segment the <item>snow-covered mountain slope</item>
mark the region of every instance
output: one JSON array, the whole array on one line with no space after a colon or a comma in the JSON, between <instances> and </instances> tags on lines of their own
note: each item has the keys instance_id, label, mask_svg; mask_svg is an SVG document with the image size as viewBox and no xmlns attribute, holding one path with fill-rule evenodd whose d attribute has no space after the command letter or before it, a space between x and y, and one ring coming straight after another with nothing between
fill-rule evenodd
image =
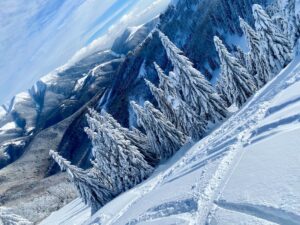
<instances>
[{"instance_id":1,"label":"snow-covered mountain slope","mask_svg":"<svg viewBox=\"0 0 300 225\"><path fill-rule=\"evenodd\" d=\"M266 6L273 2L273 0L245 0L239 1L217 0L180 0L176 3L169 6L165 13L160 16L160 20L157 26L175 45L181 49L184 53L209 80L219 73L219 62L213 40L214 35L220 36L233 51L234 46L244 41L241 37L242 33L239 23L239 16L243 18L248 22L253 25L253 18L251 8L253 4L257 3ZM107 111L111 114L123 125L127 127L135 124L130 124L129 118L133 118L132 110L130 105L130 101L142 102L145 100L154 100L144 81L144 77L155 84L159 81L153 63L155 62L166 72L171 71L172 65L168 60L158 35L154 34L149 36L132 51L130 51L115 77L115 81L110 92L109 98L104 99L102 106L105 105ZM122 38L126 40L129 33Z\"/></svg>"},{"instance_id":2,"label":"snow-covered mountain slope","mask_svg":"<svg viewBox=\"0 0 300 225\"><path fill-rule=\"evenodd\" d=\"M244 107L208 136L191 147L187 145L182 149L170 160L161 165L149 179L110 202L84 223L85 225L98 224L131 224L198 224L224 225L235 224L287 224L294 225L299 224L300 218L300 163L299 146L300 124L300 92L300 59L298 55L293 62L248 101ZM90 216L85 206L76 201L55 213L40 224L82 224L82 220ZM76 207L74 211L71 206Z\"/></svg>"},{"instance_id":3,"label":"snow-covered mountain slope","mask_svg":"<svg viewBox=\"0 0 300 225\"><path fill-rule=\"evenodd\" d=\"M112 74L114 74L122 60L121 56L109 50L95 53L83 59L70 68L57 70L45 76L39 81L28 91L17 94L11 101L6 108L1 106L0 111L0 168L4 167L15 160L22 155L26 144L30 143L31 139L37 132L57 123L74 113L104 88L108 88L112 79ZM25 144L20 145L14 144L16 139L22 139ZM92 69L99 68L96 70Z\"/></svg>"},{"instance_id":4,"label":"snow-covered mountain slope","mask_svg":"<svg viewBox=\"0 0 300 225\"><path fill-rule=\"evenodd\" d=\"M135 27L131 27L127 28L121 36L116 39L112 47L112 50L120 54L128 54L126 53L132 50L141 43L141 40L144 40L148 35L155 27L158 23L159 21L159 17L157 17L152 20L146 24Z\"/></svg>"}]
</instances>

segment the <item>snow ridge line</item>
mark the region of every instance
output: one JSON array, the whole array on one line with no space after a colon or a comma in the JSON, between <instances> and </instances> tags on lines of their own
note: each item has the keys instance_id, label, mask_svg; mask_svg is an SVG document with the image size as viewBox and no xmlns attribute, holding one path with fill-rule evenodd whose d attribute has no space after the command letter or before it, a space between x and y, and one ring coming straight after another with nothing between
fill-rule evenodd
<instances>
[{"instance_id":1,"label":"snow ridge line","mask_svg":"<svg viewBox=\"0 0 300 225\"><path fill-rule=\"evenodd\" d=\"M249 115L249 118L244 121L238 121L244 124L233 128L231 133L234 134L234 131L239 132L241 129L245 131L239 134L236 142L232 144L229 150L220 163L215 173L212 177L203 193L199 197L198 208L202 209L195 217L192 221L191 224L199 225L200 223L205 224L210 224L210 221L215 211L217 206L214 202L219 198L223 190L225 189L228 182L235 169L238 165L243 156L244 151L240 148L248 144L253 133L259 121L263 119L267 115L270 97L272 97L280 93L281 88L286 88L298 81L298 76L299 68L298 66L290 71L293 64L299 60L295 60L268 84L245 105L245 107L227 121L225 125L220 127L226 128L226 124L232 119L239 120L243 114ZM260 101L255 105L253 101L259 97L261 97ZM289 70L290 77L285 75ZM198 190L199 194L203 190ZM212 137L213 140L216 137ZM274 88L275 81L276 83Z\"/></svg>"},{"instance_id":2,"label":"snow ridge line","mask_svg":"<svg viewBox=\"0 0 300 225\"><path fill-rule=\"evenodd\" d=\"M230 146L230 149L220 162L218 167L208 184L203 193L199 196L198 203L198 209L203 209L198 212L193 220L192 224L199 225L199 221L209 224L210 217L213 213L214 209L213 205L215 199L219 197L219 196L225 188L230 178L241 159L243 155L244 151L241 151L241 148L249 141L252 132L255 128L258 122L263 119L268 108L269 103L264 101L256 112L248 121L251 121L249 125L246 123L242 133L237 134L237 141ZM199 189L198 192L202 192Z\"/></svg>"}]
</instances>

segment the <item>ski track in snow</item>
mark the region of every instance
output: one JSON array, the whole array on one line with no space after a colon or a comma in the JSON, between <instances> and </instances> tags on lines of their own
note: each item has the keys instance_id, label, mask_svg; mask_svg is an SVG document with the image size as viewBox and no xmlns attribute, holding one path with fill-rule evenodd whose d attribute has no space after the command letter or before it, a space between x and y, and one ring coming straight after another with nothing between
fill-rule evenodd
<instances>
[{"instance_id":1,"label":"ski track in snow","mask_svg":"<svg viewBox=\"0 0 300 225\"><path fill-rule=\"evenodd\" d=\"M236 143L232 144L231 148L227 154L222 160L204 192L199 199L199 206L202 210L198 213L192 223L193 224L199 224L199 220L205 222L204 224L210 224L211 215L213 215L217 205L213 203L217 201L234 171L243 156L243 150L241 147L248 144L253 133L260 129L256 127L259 121L260 121L270 114L270 110L268 110L269 100L286 88L298 81L300 76L295 76L300 70L299 65L287 78L287 74L290 68L293 68L293 63L287 68L257 94L253 98L237 115L232 117L231 120L236 120L238 123L243 122L246 126L248 123L249 127L244 127L242 126L233 128L233 135L236 130L237 139ZM257 215L260 213L251 213L251 215L265 219L273 216L277 213L272 211L270 216L269 213L261 217ZM280 222L285 221L283 217L282 221L280 218L269 221L276 222ZM283 121L274 122L281 126ZM227 129L221 128L222 132L227 133ZM242 118L248 118L245 123ZM233 123L230 122L223 125L230 125ZM241 127L244 131L240 134ZM259 102L255 102L258 100L258 96L260 97ZM292 120L287 119L289 123ZM292 222L288 224L297 224ZM276 86L272 85L276 82ZM299 121L299 117L297 114L297 118ZM270 127L274 128L274 124Z\"/></svg>"},{"instance_id":2,"label":"ski track in snow","mask_svg":"<svg viewBox=\"0 0 300 225\"><path fill-rule=\"evenodd\" d=\"M185 165L189 165L196 161L196 162L205 155L204 159L200 161L204 165L210 161L212 156L217 157L220 153L222 158L214 174L208 183L204 191L196 189L194 195L198 200L198 212L189 214L191 218L188 219L190 224L199 224L199 221L207 221L204 223L209 223L210 215L212 215L216 206L214 203L221 193L234 170L243 156L242 147L250 142L253 133L258 131L257 124L263 119L270 114L269 108L270 100L282 90L288 87L298 81L300 77L294 77L295 73L300 71L299 66L288 78L287 75L293 67L293 63L279 75L250 100L246 106L239 112L231 118L205 139L201 142L202 144L192 152L184 157L156 179L156 183L150 188L145 188L142 196L154 189L162 182L170 182L167 178L185 168ZM118 217L119 219L133 203L127 206ZM191 167L181 175L191 172ZM278 125L282 125L282 121L278 121ZM230 144L228 150L228 138ZM140 198L136 198L134 202L138 200ZM199 183L202 181L199 178ZM223 136L225 132L227 135ZM209 149L206 148L210 145Z\"/></svg>"}]
</instances>

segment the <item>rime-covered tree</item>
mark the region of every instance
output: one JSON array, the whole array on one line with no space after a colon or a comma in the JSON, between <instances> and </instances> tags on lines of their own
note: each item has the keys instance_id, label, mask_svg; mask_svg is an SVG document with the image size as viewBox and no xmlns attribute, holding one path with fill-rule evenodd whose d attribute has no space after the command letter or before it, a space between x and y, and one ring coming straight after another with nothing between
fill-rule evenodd
<instances>
[{"instance_id":1,"label":"rime-covered tree","mask_svg":"<svg viewBox=\"0 0 300 225\"><path fill-rule=\"evenodd\" d=\"M132 101L131 104L137 116L137 120L139 125L143 127L146 132L148 140L155 154L158 159L166 159L173 155L174 153L182 147L187 140L187 136L177 129L175 127L166 117L149 102L145 102L144 108L138 105Z\"/></svg>"},{"instance_id":2,"label":"rime-covered tree","mask_svg":"<svg viewBox=\"0 0 300 225\"><path fill-rule=\"evenodd\" d=\"M296 0L289 0L285 2L287 3L286 4L283 10L285 18L288 23L287 28L288 28L287 33L293 46L295 45L300 35L300 28L299 13L297 16L296 11Z\"/></svg>"},{"instance_id":3,"label":"rime-covered tree","mask_svg":"<svg viewBox=\"0 0 300 225\"><path fill-rule=\"evenodd\" d=\"M205 130L207 123L204 118L200 117L193 108L189 105L181 98L180 94L176 85L176 75L171 71L167 77L157 63L153 63L157 72L159 79L159 88L156 88L153 84L149 83L148 84L149 87L157 101L162 111L167 118L181 131L195 140L201 139Z\"/></svg>"},{"instance_id":4,"label":"rime-covered tree","mask_svg":"<svg viewBox=\"0 0 300 225\"><path fill-rule=\"evenodd\" d=\"M174 68L174 72L178 81L177 86L181 91L183 100L187 102L199 115L207 120L214 122L218 120L222 119L227 116L227 111L222 100L216 92L212 86L199 71L194 68L192 62L188 58L184 56L182 51L175 46L168 38L167 36L158 30L160 38L165 49L169 59L172 63Z\"/></svg>"},{"instance_id":5,"label":"rime-covered tree","mask_svg":"<svg viewBox=\"0 0 300 225\"><path fill-rule=\"evenodd\" d=\"M236 58L231 55L218 37L215 37L214 40L216 48L218 52L221 63L221 76L218 82L217 86L220 93L224 98L229 105L235 104L239 107L256 91L256 87L254 77L250 75L246 68L242 66Z\"/></svg>"},{"instance_id":6,"label":"rime-covered tree","mask_svg":"<svg viewBox=\"0 0 300 225\"><path fill-rule=\"evenodd\" d=\"M169 76L166 75L157 63L154 63L155 68L158 76L159 78L159 88L162 89L167 96L177 97L181 97L180 94L178 86L178 82L176 79L176 75L172 72L169 73Z\"/></svg>"},{"instance_id":7,"label":"rime-covered tree","mask_svg":"<svg viewBox=\"0 0 300 225\"><path fill-rule=\"evenodd\" d=\"M240 64L248 66L247 63L248 65L248 56L238 45L234 54L234 55L240 62Z\"/></svg>"},{"instance_id":8,"label":"rime-covered tree","mask_svg":"<svg viewBox=\"0 0 300 225\"><path fill-rule=\"evenodd\" d=\"M104 176L98 171L94 169L84 170L73 165L67 160L65 159L56 152L51 149L49 153L58 164L63 171L66 170L70 178L74 184L80 195L85 204L89 205L93 214L98 210L105 204L113 198L118 194L111 189L111 185L107 182Z\"/></svg>"},{"instance_id":9,"label":"rime-covered tree","mask_svg":"<svg viewBox=\"0 0 300 225\"><path fill-rule=\"evenodd\" d=\"M94 168L107 179L116 193L120 193L129 189L146 179L153 169L147 162L142 154L138 150L136 146L132 145L130 141L125 139L124 135L118 130L104 125L95 119L89 117L89 124L94 124L89 128L85 128L86 132L91 140L93 145L94 164ZM95 131L92 129L96 127Z\"/></svg>"},{"instance_id":10,"label":"rime-covered tree","mask_svg":"<svg viewBox=\"0 0 300 225\"><path fill-rule=\"evenodd\" d=\"M260 5L255 4L253 7L253 13L255 20L255 27L261 41L261 48L262 54L266 56L266 59L274 76L285 66L291 61L292 55L292 47L290 41L286 35L275 25L270 17L264 10Z\"/></svg>"},{"instance_id":11,"label":"rime-covered tree","mask_svg":"<svg viewBox=\"0 0 300 225\"><path fill-rule=\"evenodd\" d=\"M87 120L91 129L94 125L91 119L92 118L99 121L101 124L111 129L116 129L123 135L125 139L130 141L132 145L134 145L145 157L146 161L153 165L155 164L155 160L153 154L152 156L151 151L146 135L141 132L137 129L128 129L119 124L117 120L116 120L108 113L104 111L101 112L101 114L96 111L92 109L89 109L89 113L87 116Z\"/></svg>"},{"instance_id":12,"label":"rime-covered tree","mask_svg":"<svg viewBox=\"0 0 300 225\"><path fill-rule=\"evenodd\" d=\"M269 67L269 65L266 59L261 50L261 42L259 37L255 30L248 24L242 19L240 17L240 25L245 35L249 49L250 50L248 54L246 65L249 72L249 73L255 77L257 86L260 87L262 86L270 79L271 75L271 71Z\"/></svg>"},{"instance_id":13,"label":"rime-covered tree","mask_svg":"<svg viewBox=\"0 0 300 225\"><path fill-rule=\"evenodd\" d=\"M176 97L168 95L161 89L156 87L149 81L145 79L145 81L150 90L152 94L155 98L161 111L171 123L176 124L178 119L175 113L172 103L172 100Z\"/></svg>"},{"instance_id":14,"label":"rime-covered tree","mask_svg":"<svg viewBox=\"0 0 300 225\"><path fill-rule=\"evenodd\" d=\"M168 120L172 122L176 127L178 129L188 136L192 137L194 140L198 140L203 137L204 131L205 133L206 124L200 116L196 114L196 112L180 98L166 95L163 90L154 86L150 81L146 80L146 83L150 89L153 95L157 101L159 106L161 110Z\"/></svg>"},{"instance_id":15,"label":"rime-covered tree","mask_svg":"<svg viewBox=\"0 0 300 225\"><path fill-rule=\"evenodd\" d=\"M296 0L287 0L289 1L275 0L272 5L267 8L267 11L272 20L279 29L288 37L291 42L292 46L294 46L296 39L296 34L298 29L296 21L297 20L296 11Z\"/></svg>"}]
</instances>

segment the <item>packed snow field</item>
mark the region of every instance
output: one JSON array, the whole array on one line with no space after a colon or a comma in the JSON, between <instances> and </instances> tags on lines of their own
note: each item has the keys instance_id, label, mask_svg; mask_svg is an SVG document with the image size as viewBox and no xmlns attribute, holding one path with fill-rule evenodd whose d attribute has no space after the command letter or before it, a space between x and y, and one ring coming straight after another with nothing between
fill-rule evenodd
<instances>
[{"instance_id":1,"label":"packed snow field","mask_svg":"<svg viewBox=\"0 0 300 225\"><path fill-rule=\"evenodd\" d=\"M53 214L41 223L41 225L69 224L123 224L208 224L212 225L247 224L284 224L295 225L300 223L300 156L299 152L300 118L300 58L298 55L284 70L251 98L246 105L208 136L192 146L186 145L172 158L158 167L152 176L140 185L124 193L106 205L90 218L89 209L78 199Z\"/></svg>"}]
</instances>

